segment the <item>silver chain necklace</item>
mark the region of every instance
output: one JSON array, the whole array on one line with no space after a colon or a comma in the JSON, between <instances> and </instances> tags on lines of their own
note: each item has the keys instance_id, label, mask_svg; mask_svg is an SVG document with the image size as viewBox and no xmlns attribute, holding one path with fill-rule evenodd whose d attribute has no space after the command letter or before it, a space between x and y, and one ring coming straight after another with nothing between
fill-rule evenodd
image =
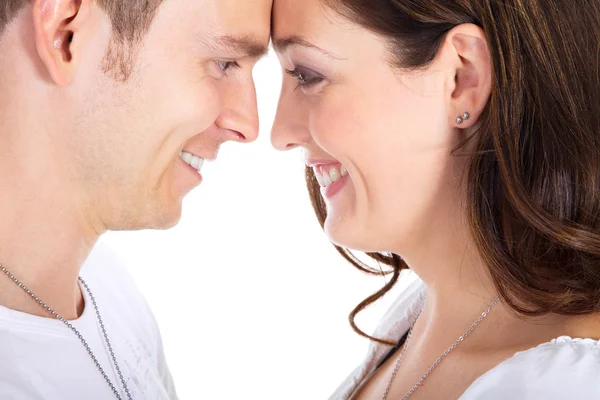
<instances>
[{"instance_id":1,"label":"silver chain necklace","mask_svg":"<svg viewBox=\"0 0 600 400\"><path fill-rule=\"evenodd\" d=\"M4 273L20 287L42 307L54 317L66 325L79 339L99 371L107 383L118 400L122 400L121 395L108 376L100 364L87 342L78 330L68 321L64 319L61 315L57 313L5 268L0 263L0 270ZM128 400L133 400L119 367L102 319L95 299L90 289L83 279L79 276L79 281L86 290L93 304L104 338L125 392L127 396Z\"/></svg>"},{"instance_id":2,"label":"silver chain necklace","mask_svg":"<svg viewBox=\"0 0 600 400\"><path fill-rule=\"evenodd\" d=\"M458 345L464 341L484 318L489 314L491 310L499 301L499 297L497 297L489 306L469 328L465 333L461 336L447 349L437 359L428 369L425 373L401 399L401 400L405 400L411 396L418 388L422 386L424 382L432 372L450 352L452 352ZM412 334L416 321L416 319L409 331L408 335L401 352L395 363L392 374L381 400L386 400L399 368L403 361L412 336Z\"/></svg>"}]
</instances>

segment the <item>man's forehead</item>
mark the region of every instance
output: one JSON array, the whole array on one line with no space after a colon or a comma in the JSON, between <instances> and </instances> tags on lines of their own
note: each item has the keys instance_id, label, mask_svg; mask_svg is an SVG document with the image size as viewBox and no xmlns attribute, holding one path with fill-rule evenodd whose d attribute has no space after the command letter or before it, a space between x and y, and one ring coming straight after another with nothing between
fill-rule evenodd
<instances>
[{"instance_id":1,"label":"man's forehead","mask_svg":"<svg viewBox=\"0 0 600 400\"><path fill-rule=\"evenodd\" d=\"M203 14L202 19L207 21L210 27L203 41L210 47L236 49L246 48L250 54L259 55L264 52L269 43L272 4L272 0L199 0L205 6L199 8Z\"/></svg>"},{"instance_id":2,"label":"man's forehead","mask_svg":"<svg viewBox=\"0 0 600 400\"><path fill-rule=\"evenodd\" d=\"M262 33L269 33L271 18L273 0L201 0L213 3L211 8L214 8L214 22L219 25L220 29L232 35L246 34L250 34L258 36ZM205 8L204 12L208 12Z\"/></svg>"}]
</instances>

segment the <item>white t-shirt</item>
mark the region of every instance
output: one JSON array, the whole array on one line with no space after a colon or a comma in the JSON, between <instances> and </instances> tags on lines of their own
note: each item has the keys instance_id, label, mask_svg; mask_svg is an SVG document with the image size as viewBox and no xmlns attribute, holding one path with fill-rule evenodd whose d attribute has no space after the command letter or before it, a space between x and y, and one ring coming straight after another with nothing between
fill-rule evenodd
<instances>
[{"instance_id":1,"label":"white t-shirt","mask_svg":"<svg viewBox=\"0 0 600 400\"><path fill-rule=\"evenodd\" d=\"M519 352L482 375L460 396L459 400L505 400L509 399L530 400L600 400L600 342L592 339L575 339L564 336L525 351ZM426 288L422 280L416 279L398 298L386 314L374 335L398 342L406 333L424 306ZM330 400L348 400L358 388L376 369L390 351L389 346L374 343L370 346L367 356L361 365L355 369L330 398Z\"/></svg>"},{"instance_id":2,"label":"white t-shirt","mask_svg":"<svg viewBox=\"0 0 600 400\"><path fill-rule=\"evenodd\" d=\"M0 400L108 400L116 398L77 336L60 321L31 315L0 307ZM130 277L106 249L95 249L89 257L82 270L81 275L93 293L121 371L134 400L173 400L177 397L164 355L159 331L152 313ZM81 333L112 382L120 391L122 399L127 399L120 380L115 370L97 320L94 308L86 290L82 286L85 302L84 311L80 318L71 322ZM53 299L43 299L51 306Z\"/></svg>"}]
</instances>

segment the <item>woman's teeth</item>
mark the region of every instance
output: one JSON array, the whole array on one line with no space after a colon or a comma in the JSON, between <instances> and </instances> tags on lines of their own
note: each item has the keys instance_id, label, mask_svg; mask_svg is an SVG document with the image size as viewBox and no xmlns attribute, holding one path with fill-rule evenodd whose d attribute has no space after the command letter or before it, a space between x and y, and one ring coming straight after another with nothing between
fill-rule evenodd
<instances>
[{"instance_id":1,"label":"woman's teeth","mask_svg":"<svg viewBox=\"0 0 600 400\"><path fill-rule=\"evenodd\" d=\"M339 180L343 177L347 175L347 169L343 166L328 166L330 167L323 166L313 168L316 179L321 187L325 187Z\"/></svg>"},{"instance_id":2,"label":"woman's teeth","mask_svg":"<svg viewBox=\"0 0 600 400\"><path fill-rule=\"evenodd\" d=\"M182 151L179 156L182 160L195 169L200 173L205 160L201 158L193 155L184 151Z\"/></svg>"}]
</instances>

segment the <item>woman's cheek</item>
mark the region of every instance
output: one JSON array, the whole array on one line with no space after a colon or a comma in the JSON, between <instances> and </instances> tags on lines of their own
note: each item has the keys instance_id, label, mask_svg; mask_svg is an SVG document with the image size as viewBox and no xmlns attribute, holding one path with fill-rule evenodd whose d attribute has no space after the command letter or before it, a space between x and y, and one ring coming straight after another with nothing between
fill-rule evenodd
<instances>
[{"instance_id":1,"label":"woman's cheek","mask_svg":"<svg viewBox=\"0 0 600 400\"><path fill-rule=\"evenodd\" d=\"M355 137L356 126L358 126L362 118L356 115L352 104L332 101L321 100L318 107L313 107L309 121L309 125L313 138L318 145L333 156L336 157L336 152L341 146L345 142Z\"/></svg>"}]
</instances>

